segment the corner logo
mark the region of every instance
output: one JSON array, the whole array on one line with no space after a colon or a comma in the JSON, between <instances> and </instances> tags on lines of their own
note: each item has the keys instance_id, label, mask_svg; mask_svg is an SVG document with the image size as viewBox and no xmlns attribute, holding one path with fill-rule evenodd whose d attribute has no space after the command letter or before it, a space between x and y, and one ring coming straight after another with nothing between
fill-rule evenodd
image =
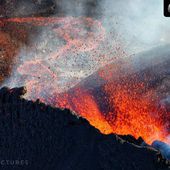
<instances>
[{"instance_id":1,"label":"corner logo","mask_svg":"<svg viewBox=\"0 0 170 170\"><path fill-rule=\"evenodd\" d=\"M170 17L170 0L164 0L164 16L166 17Z\"/></svg>"}]
</instances>

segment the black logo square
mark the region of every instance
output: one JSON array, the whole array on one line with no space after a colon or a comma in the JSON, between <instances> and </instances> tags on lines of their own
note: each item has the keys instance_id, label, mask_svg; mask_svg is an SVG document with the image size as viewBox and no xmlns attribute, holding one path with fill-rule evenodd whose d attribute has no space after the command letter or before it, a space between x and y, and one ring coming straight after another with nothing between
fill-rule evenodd
<instances>
[{"instance_id":1,"label":"black logo square","mask_svg":"<svg viewBox=\"0 0 170 170\"><path fill-rule=\"evenodd\" d=\"M170 0L164 0L164 16L166 17L170 17Z\"/></svg>"}]
</instances>

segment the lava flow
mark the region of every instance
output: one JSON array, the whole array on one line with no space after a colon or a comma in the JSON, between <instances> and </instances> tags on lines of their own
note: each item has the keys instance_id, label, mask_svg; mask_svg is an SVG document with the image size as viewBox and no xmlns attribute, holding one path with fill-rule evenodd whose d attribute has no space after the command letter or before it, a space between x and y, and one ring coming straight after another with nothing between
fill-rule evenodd
<instances>
[{"instance_id":1,"label":"lava flow","mask_svg":"<svg viewBox=\"0 0 170 170\"><path fill-rule=\"evenodd\" d=\"M47 63L43 58L37 58L25 61L17 67L17 72L22 78L28 90L28 95L35 99L39 98L46 103L54 105L58 107L67 108L86 118L89 122L103 133L106 134L114 133L123 135L132 134L135 138L142 137L147 143L151 144L154 140L158 140L168 142L167 136L169 135L169 113L163 109L158 107L157 104L159 98L154 90L146 88L147 84L146 82L140 82L139 77L135 76L129 78L129 76L121 76L119 66L113 65L113 70L107 70L108 67L103 68L111 74L101 74L101 71L98 71L98 79L101 79L105 82L97 89L89 89L83 86L82 87L76 86L64 93L59 94L57 85L58 77L57 67L51 65L55 63L58 58L74 53L81 54L81 53L90 52L95 49L96 50L105 37L105 31L101 23L90 18L84 18L64 17L62 18L18 18L8 19L1 21L3 26L7 23L30 24L37 27L47 27L51 26L55 34L63 39L65 43L57 52L53 52L49 55ZM119 80L114 80L114 76L119 78Z\"/></svg>"}]
</instances>

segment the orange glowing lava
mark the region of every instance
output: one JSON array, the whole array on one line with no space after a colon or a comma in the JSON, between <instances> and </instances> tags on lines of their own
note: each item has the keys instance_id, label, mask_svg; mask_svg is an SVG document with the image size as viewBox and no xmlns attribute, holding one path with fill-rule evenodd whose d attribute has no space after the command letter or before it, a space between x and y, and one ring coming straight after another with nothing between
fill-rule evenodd
<instances>
[{"instance_id":1,"label":"orange glowing lava","mask_svg":"<svg viewBox=\"0 0 170 170\"><path fill-rule=\"evenodd\" d=\"M85 90L77 88L74 92L74 95L70 95L66 93L61 96L58 96L57 98L57 102L56 106L58 106L64 108L68 108L75 111L77 113L88 120L91 124L92 125L99 129L102 133L107 134L109 134L113 132L112 128L111 127L107 121L106 122L105 118L98 107L93 96Z\"/></svg>"},{"instance_id":2,"label":"orange glowing lava","mask_svg":"<svg viewBox=\"0 0 170 170\"><path fill-rule=\"evenodd\" d=\"M56 107L57 106L64 108L68 108L75 111L75 112L89 120L89 122L103 133L106 134L113 133L122 135L126 135L130 134L137 138L141 137L149 144L158 139L165 142L168 142L167 135L169 134L165 126L165 122L169 122L169 120L164 120L163 117L164 114L169 114L164 111L156 106L156 95L151 89L150 91L141 93L145 87L141 84L136 84L136 82L129 82L126 79L125 83L116 84L113 82L106 83L102 88L106 95L99 99L101 104L105 103L108 107L113 108L109 112L105 112L101 111L96 100L96 96L87 91L83 89L79 89L75 88L69 93L63 94L56 99L57 103Z\"/></svg>"},{"instance_id":3,"label":"orange glowing lava","mask_svg":"<svg viewBox=\"0 0 170 170\"><path fill-rule=\"evenodd\" d=\"M142 137L148 144L151 144L153 141L158 139L167 142L166 139L167 131L166 133L164 127L164 123L162 120L162 114L165 114L163 110L159 109L156 105L156 97L154 91L150 90L151 91L144 91L144 86L140 84L135 84L135 85L127 80L126 84L120 85L120 84L115 87L115 85L111 84L109 84L105 85L104 89L109 95L109 102L110 104L114 104L115 108L115 113L111 113L114 114L116 113L116 118L113 123L112 119L107 121L109 121L114 133L126 135L131 134L136 138ZM139 92L142 91L144 92Z\"/></svg>"}]
</instances>

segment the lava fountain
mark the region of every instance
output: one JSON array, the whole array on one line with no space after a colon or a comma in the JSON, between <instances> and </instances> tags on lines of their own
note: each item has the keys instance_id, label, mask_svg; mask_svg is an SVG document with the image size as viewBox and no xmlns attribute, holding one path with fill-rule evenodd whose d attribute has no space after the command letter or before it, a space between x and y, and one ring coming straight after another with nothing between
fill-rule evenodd
<instances>
[{"instance_id":1,"label":"lava fountain","mask_svg":"<svg viewBox=\"0 0 170 170\"><path fill-rule=\"evenodd\" d=\"M149 144L156 140L159 140L163 142L169 142L167 138L169 131L170 113L166 110L158 106L159 101L160 99L154 89L148 86L148 81L153 78L147 73L141 78L141 73L134 73L132 64L126 60L124 60L119 63L112 62L112 63L98 70L95 75L95 80L91 79L95 84L99 84L96 88L89 87L88 83L80 83L71 87L64 92L60 92L57 82L59 79L57 65L56 61L60 58L65 58L67 61L67 56L76 53L78 57L82 53L89 53L94 52L94 57L99 46L105 39L105 30L99 21L88 18L81 17L79 18L70 17L58 18L41 18L17 18L3 19L0 23L0 27L5 27L6 24L10 23L31 25L37 27L50 27L53 32L64 41L63 45L55 52L51 52L45 60L43 57L32 58L23 61L18 64L16 71L18 73L17 80L22 81L28 90L28 96L32 99L39 99L44 102L58 107L67 108L86 118L89 122L103 133L106 134L114 133L124 135L131 134L136 138L141 137ZM105 63L105 57L103 57L101 62ZM128 69L123 70L121 69L127 67ZM89 81L87 77L87 82Z\"/></svg>"},{"instance_id":2,"label":"lava fountain","mask_svg":"<svg viewBox=\"0 0 170 170\"><path fill-rule=\"evenodd\" d=\"M141 137L149 144L158 139L164 142L169 143L168 139L167 137L169 133L168 128L169 130L170 121L169 112L165 109L159 106L160 97L157 94L153 88L149 88L147 84L149 77L144 78L147 80L140 81L138 74L128 75L116 73L120 76L117 80L115 79L108 79L108 70L105 78L104 73L101 78L101 70L97 73L100 78L98 80L104 78L104 83L98 87L94 88L86 88L86 85L82 84L81 83L67 92L58 96L54 101L57 101L57 105L63 108L65 107L75 111L90 121L91 124L97 128L103 133L107 134L114 133L122 135L126 135L130 134L137 138ZM115 73L115 69L111 69L111 74ZM105 72L109 67L104 67Z\"/></svg>"}]
</instances>

